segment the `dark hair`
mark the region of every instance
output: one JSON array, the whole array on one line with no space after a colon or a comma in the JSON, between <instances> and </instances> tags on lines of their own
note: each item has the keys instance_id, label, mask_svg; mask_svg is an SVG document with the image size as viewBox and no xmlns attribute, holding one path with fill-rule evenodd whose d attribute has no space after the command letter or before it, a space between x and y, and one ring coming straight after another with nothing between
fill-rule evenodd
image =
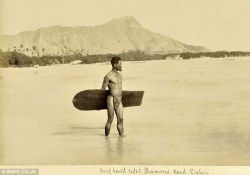
<instances>
[{"instance_id":1,"label":"dark hair","mask_svg":"<svg viewBox=\"0 0 250 175\"><path fill-rule=\"evenodd\" d=\"M119 56L114 56L116 57L112 57L111 61L111 65L114 66L114 64L118 64L121 59Z\"/></svg>"}]
</instances>

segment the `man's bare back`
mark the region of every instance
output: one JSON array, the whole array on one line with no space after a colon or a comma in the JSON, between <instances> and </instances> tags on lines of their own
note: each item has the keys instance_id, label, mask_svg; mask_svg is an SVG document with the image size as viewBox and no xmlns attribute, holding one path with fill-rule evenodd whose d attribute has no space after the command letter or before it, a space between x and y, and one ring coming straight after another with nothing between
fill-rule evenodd
<instances>
[{"instance_id":1,"label":"man's bare back","mask_svg":"<svg viewBox=\"0 0 250 175\"><path fill-rule=\"evenodd\" d=\"M118 57L113 57L111 61L112 65L112 69L104 78L103 84L102 85L102 89L105 90L107 86L109 89L110 94L107 98L107 104L108 118L107 122L105 126L105 135L108 136L110 131L111 125L114 117L114 113L116 113L117 119L117 128L120 136L124 135L123 134L123 115L122 96L122 75L117 71L122 71L122 63L120 58Z\"/></svg>"}]
</instances>

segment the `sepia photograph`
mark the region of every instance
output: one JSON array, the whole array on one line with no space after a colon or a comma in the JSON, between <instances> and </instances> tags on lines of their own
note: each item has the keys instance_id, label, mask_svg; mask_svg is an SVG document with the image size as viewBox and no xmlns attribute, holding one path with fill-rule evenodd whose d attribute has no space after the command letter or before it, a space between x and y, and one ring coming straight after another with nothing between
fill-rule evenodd
<instances>
[{"instance_id":1,"label":"sepia photograph","mask_svg":"<svg viewBox=\"0 0 250 175\"><path fill-rule=\"evenodd\" d=\"M219 172L223 172L222 167L229 166L226 172L245 166L246 170L244 174L250 171L250 31L250 1L221 0L94 0L0 0L0 174L38 174L38 168L12 172L15 166L26 167L53 166L60 166L68 170L73 165L86 171L91 167L89 174L105 175L112 174L217 174L208 167L217 166ZM48 174L45 170L39 174Z\"/></svg>"}]
</instances>

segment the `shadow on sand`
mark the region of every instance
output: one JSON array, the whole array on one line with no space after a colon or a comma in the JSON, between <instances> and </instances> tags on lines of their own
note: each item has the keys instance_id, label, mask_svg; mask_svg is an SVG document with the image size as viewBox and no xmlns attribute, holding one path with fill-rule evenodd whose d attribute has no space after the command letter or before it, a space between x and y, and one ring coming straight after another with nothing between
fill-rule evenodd
<instances>
[{"instance_id":1,"label":"shadow on sand","mask_svg":"<svg viewBox=\"0 0 250 175\"><path fill-rule=\"evenodd\" d=\"M51 134L54 135L73 135L77 134L90 133L94 133L100 135L102 134L100 133L104 132L101 130L104 130L103 127L90 127L74 126L76 127L71 127L68 129L64 131L58 131ZM104 134L101 135L104 136Z\"/></svg>"}]
</instances>

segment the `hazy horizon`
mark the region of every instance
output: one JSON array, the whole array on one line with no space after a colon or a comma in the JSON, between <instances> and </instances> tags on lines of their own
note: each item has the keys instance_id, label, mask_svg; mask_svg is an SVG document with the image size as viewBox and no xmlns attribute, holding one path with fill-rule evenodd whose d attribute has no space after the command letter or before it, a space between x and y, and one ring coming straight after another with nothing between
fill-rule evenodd
<instances>
[{"instance_id":1,"label":"hazy horizon","mask_svg":"<svg viewBox=\"0 0 250 175\"><path fill-rule=\"evenodd\" d=\"M92 26L104 24L114 18L119 18L127 16L132 16L145 28L157 33L165 35L190 45L200 45L212 50L229 50L250 51L250 23L247 23L250 12L250 2L246 0L239 1L233 0L221 0L217 1L213 0L208 1L190 0L189 1L183 0L176 1L174 0L142 0L134 1L130 0L126 1L116 0L74 0L70 2L63 0L55 0L52 2L48 0L0 0L1 7L0 18L1 24L0 31L0 35L12 35L17 34L23 31L35 30L42 27L46 27L58 25L63 26Z\"/></svg>"}]
</instances>

